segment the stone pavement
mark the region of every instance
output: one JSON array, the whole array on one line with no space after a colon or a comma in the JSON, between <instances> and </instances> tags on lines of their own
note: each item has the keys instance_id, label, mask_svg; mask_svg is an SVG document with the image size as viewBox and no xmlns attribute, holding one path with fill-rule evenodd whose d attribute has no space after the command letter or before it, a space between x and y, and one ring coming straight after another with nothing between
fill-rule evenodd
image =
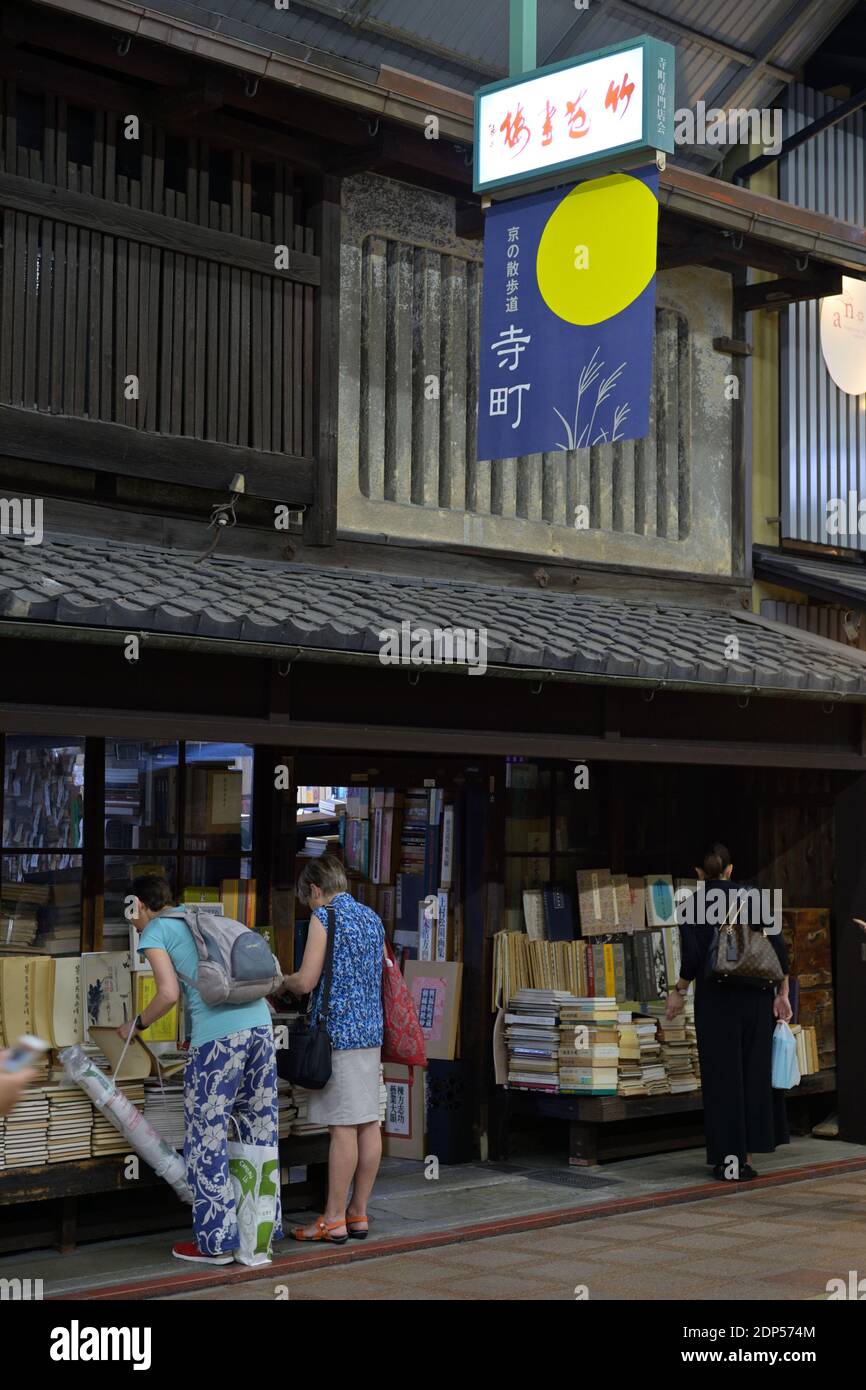
<instances>
[{"instance_id":1,"label":"stone pavement","mask_svg":"<svg viewBox=\"0 0 866 1390\"><path fill-rule=\"evenodd\" d=\"M378 1245L402 1241L404 1248L466 1240L467 1228L490 1226L491 1232L515 1223L554 1222L550 1235L563 1230L562 1222L621 1202L640 1206L669 1201L676 1192L703 1193L709 1174L702 1148L630 1159L591 1169L570 1168L561 1151L547 1143L504 1164L478 1163L442 1167L437 1181L426 1180L423 1163L386 1159L370 1205L371 1237L363 1244L353 1241L346 1247L296 1244L288 1239L275 1247L275 1256L281 1265L334 1259L344 1252L366 1264ZM66 1255L50 1250L0 1257L0 1277L42 1278L47 1298L78 1296L156 1296L184 1284L191 1288L236 1281L242 1273L237 1265L208 1270L171 1259L172 1240L190 1237L186 1228L175 1232L87 1244ZM767 1177L831 1162L866 1165L866 1146L807 1138L799 1138L760 1160L760 1174ZM612 1218L582 1223L588 1241L599 1240L598 1229ZM647 1220L664 1222L668 1214L680 1222L676 1207L647 1212ZM714 1201L706 1198L689 1206L698 1222ZM286 1225L298 1224L317 1213L287 1215ZM722 1197L722 1202L739 1201L739 1192ZM800 1183L781 1190L798 1191Z\"/></svg>"},{"instance_id":2,"label":"stone pavement","mask_svg":"<svg viewBox=\"0 0 866 1390\"><path fill-rule=\"evenodd\" d=\"M287 1288L289 1301L483 1301L573 1301L582 1288L591 1300L756 1300L769 1302L827 1299L827 1280L839 1277L848 1282L851 1269L866 1277L866 1172L753 1191L745 1188L723 1197L640 1213L500 1236L312 1271L176 1296L182 1299L265 1301L287 1296L274 1286Z\"/></svg>"}]
</instances>

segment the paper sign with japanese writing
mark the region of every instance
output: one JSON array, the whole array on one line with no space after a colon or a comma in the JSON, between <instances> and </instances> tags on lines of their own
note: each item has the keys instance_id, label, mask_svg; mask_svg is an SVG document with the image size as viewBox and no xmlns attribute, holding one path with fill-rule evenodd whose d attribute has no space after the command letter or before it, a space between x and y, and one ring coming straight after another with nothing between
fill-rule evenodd
<instances>
[{"instance_id":1,"label":"paper sign with japanese writing","mask_svg":"<svg viewBox=\"0 0 866 1390\"><path fill-rule=\"evenodd\" d=\"M592 162L619 161L631 156L637 165L654 151L673 152L674 84L675 52L671 45L645 36L486 86L476 93L474 191L487 194L525 181L537 188Z\"/></svg>"},{"instance_id":2,"label":"paper sign with japanese writing","mask_svg":"<svg viewBox=\"0 0 866 1390\"><path fill-rule=\"evenodd\" d=\"M478 458L484 460L582 448L645 436L648 432L653 349L658 217L658 173L653 167L627 174L619 173L497 204L486 212L484 276L481 322L478 439Z\"/></svg>"}]
</instances>

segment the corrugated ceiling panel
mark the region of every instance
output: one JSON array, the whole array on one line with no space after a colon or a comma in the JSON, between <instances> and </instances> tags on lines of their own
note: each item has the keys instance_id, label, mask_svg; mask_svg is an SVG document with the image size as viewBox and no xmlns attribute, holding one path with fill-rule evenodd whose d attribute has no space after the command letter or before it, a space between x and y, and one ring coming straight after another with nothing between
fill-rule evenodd
<instances>
[{"instance_id":1,"label":"corrugated ceiling panel","mask_svg":"<svg viewBox=\"0 0 866 1390\"><path fill-rule=\"evenodd\" d=\"M322 9L294 0L290 10L276 10L271 0L220 0L208 5L192 0L154 0L146 7L277 50L298 42L377 70L382 63L470 92L489 74L505 71L507 60L507 0L374 0L366 7L343 0L322 0ZM578 12L568 0L543 0L540 9L539 61L546 62L618 42L646 31L676 44L678 59L677 104L692 106L699 98L712 101L748 74L748 69L709 45L675 32L663 20L669 18L751 55L764 56L770 37L778 36L771 56L777 64L791 69L801 64L828 30L852 6L853 0L733 0L721 7L716 0L658 0L634 11L617 8L616 0ZM779 80L757 73L741 98L751 105L772 101L779 88ZM365 18L354 25L338 18L349 11ZM428 50L431 44L453 51L454 57ZM392 35L374 31L379 24L393 27Z\"/></svg>"}]
</instances>

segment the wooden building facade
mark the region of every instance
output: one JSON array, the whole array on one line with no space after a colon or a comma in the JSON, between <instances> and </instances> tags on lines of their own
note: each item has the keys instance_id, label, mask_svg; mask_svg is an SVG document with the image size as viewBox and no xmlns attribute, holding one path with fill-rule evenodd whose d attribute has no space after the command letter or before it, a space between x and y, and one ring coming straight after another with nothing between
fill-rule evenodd
<instances>
[{"instance_id":1,"label":"wooden building facade","mask_svg":"<svg viewBox=\"0 0 866 1390\"><path fill-rule=\"evenodd\" d=\"M688 874L704 838L736 838L744 877L783 887L792 906L833 909L841 1137L866 1142L862 963L850 916L865 916L866 661L860 654L751 616L749 314L770 302L767 285L747 283L750 266L783 278L786 303L814 297L866 260L858 229L677 168L663 176L654 425L650 441L546 457L477 462L473 445L481 212L470 191L468 99L393 71L374 89L351 72L252 62L242 45L219 52L128 36L64 11L46 29L40 5L0 3L0 494L43 507L41 545L6 529L0 549L0 726L8 775L11 748L79 745L84 764L84 832L73 850L81 867L83 949L104 945L110 850L105 838L107 743L175 747L183 769L192 745L244 747L252 760L253 842L223 854L258 879L261 923L274 923L282 961L291 963L292 921L279 921L272 894L293 894L296 798L274 787L274 768L291 765L293 782L446 787L459 808L464 958L461 1053L470 1082L474 1154L495 1149L499 1122L491 1059L491 942L530 867L507 863L506 759L534 760L563 788L576 761L594 769L593 798L567 846L545 850L551 877L606 859L620 872L650 873L658 860ZM480 628L492 634L488 673L383 666L377 632L401 621ZM170 848L182 887L196 851L180 840ZM434 109L444 138L425 140L424 117ZM587 502L590 529L577 533L570 518ZM441 389L428 404L421 384L432 371ZM742 389L727 401L722 382L733 371ZM732 634L742 655L731 664L723 652ZM24 847L4 842L4 861Z\"/></svg>"}]
</instances>

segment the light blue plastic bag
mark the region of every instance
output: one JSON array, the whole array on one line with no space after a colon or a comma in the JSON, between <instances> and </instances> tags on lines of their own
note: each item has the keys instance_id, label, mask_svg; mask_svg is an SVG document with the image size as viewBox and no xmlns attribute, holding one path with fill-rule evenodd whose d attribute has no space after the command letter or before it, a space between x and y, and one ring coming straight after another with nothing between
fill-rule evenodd
<instances>
[{"instance_id":1,"label":"light blue plastic bag","mask_svg":"<svg viewBox=\"0 0 866 1390\"><path fill-rule=\"evenodd\" d=\"M801 1078L797 1060L797 1051L796 1040L787 1023L778 1020L774 1032L772 1050L772 1085L773 1089L788 1090L798 1085Z\"/></svg>"}]
</instances>

